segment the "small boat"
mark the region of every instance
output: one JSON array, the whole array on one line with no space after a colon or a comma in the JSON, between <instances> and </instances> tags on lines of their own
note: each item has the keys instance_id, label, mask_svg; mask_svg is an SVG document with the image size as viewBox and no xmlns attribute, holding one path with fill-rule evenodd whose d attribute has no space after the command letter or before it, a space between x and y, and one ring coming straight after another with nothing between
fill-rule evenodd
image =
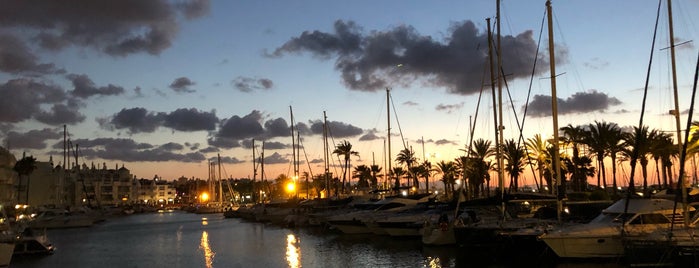
<instances>
[{"instance_id":1,"label":"small boat","mask_svg":"<svg viewBox=\"0 0 699 268\"><path fill-rule=\"evenodd\" d=\"M14 255L35 254L53 254L55 249L55 248L48 238L46 231L46 229L25 228L19 235L14 247Z\"/></svg>"},{"instance_id":2,"label":"small boat","mask_svg":"<svg viewBox=\"0 0 699 268\"><path fill-rule=\"evenodd\" d=\"M95 223L96 219L87 213L76 213L70 212L64 209L44 209L37 214L29 223L29 228L38 229L72 228L89 227Z\"/></svg>"}]
</instances>

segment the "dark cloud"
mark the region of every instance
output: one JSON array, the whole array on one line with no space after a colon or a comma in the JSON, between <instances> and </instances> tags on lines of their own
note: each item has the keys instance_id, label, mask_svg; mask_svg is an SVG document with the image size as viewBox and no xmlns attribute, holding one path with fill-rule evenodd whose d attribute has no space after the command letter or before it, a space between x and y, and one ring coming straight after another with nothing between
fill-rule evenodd
<instances>
[{"instance_id":1,"label":"dark cloud","mask_svg":"<svg viewBox=\"0 0 699 268\"><path fill-rule=\"evenodd\" d=\"M91 140L87 139L79 139L72 142L75 144L79 144L81 156L91 159L98 158L108 160L117 160L127 162L161 162L166 161L193 162L197 163L206 160L205 156L200 152L178 154L171 151L179 146L172 144L167 144L156 146L145 143L138 143L131 139L100 138Z\"/></svg>"},{"instance_id":2,"label":"dark cloud","mask_svg":"<svg viewBox=\"0 0 699 268\"><path fill-rule=\"evenodd\" d=\"M8 0L3 2L3 7L0 11L0 27L16 29L34 35L31 39L36 40L41 47L51 50L60 50L70 45L93 48L113 56L125 56L129 54L144 52L157 55L170 46L178 31L179 27L180 14L189 19L201 16L207 13L209 8L209 2L205 0L185 1L179 1L175 2L163 0L146 1L134 0L115 0L101 1L97 5L91 0L76 0L69 3L53 1L38 1Z\"/></svg>"},{"instance_id":3,"label":"dark cloud","mask_svg":"<svg viewBox=\"0 0 699 268\"><path fill-rule=\"evenodd\" d=\"M245 161L240 160L234 157L227 156L224 156L220 157L220 162L226 164L233 164L244 163ZM219 160L219 158L217 157L216 157L209 158L209 161L212 162L218 162Z\"/></svg>"},{"instance_id":4,"label":"dark cloud","mask_svg":"<svg viewBox=\"0 0 699 268\"><path fill-rule=\"evenodd\" d=\"M440 139L440 140L433 141L435 145L458 145L458 143L457 142L444 139Z\"/></svg>"},{"instance_id":5,"label":"dark cloud","mask_svg":"<svg viewBox=\"0 0 699 268\"><path fill-rule=\"evenodd\" d=\"M210 4L208 0L190 0L192 1L177 2L176 5L183 13L187 19L192 19L200 17L205 15L209 12Z\"/></svg>"},{"instance_id":6,"label":"dark cloud","mask_svg":"<svg viewBox=\"0 0 699 268\"><path fill-rule=\"evenodd\" d=\"M362 134L363 130L357 127L350 124L334 121L327 122L328 134L333 137L340 138L344 138L357 136ZM318 135L323 135L323 122L318 120L318 121L309 121L311 133Z\"/></svg>"},{"instance_id":7,"label":"dark cloud","mask_svg":"<svg viewBox=\"0 0 699 268\"><path fill-rule=\"evenodd\" d=\"M14 131L11 131L7 133L3 143L8 145L12 148L25 149L45 149L47 145L47 140L54 140L62 138L62 134L58 131L54 129L45 128L41 130L31 130L27 132L22 133Z\"/></svg>"},{"instance_id":8,"label":"dark cloud","mask_svg":"<svg viewBox=\"0 0 699 268\"><path fill-rule=\"evenodd\" d=\"M277 164L288 163L291 161L290 160L286 158L279 154L279 153L276 152L271 155L264 158L264 163L267 164Z\"/></svg>"},{"instance_id":9,"label":"dark cloud","mask_svg":"<svg viewBox=\"0 0 699 268\"><path fill-rule=\"evenodd\" d=\"M281 118L276 118L278 119L269 120L265 122L264 126L267 134L264 136L268 138L279 137L289 137L291 134L291 130L285 119Z\"/></svg>"},{"instance_id":10,"label":"dark cloud","mask_svg":"<svg viewBox=\"0 0 699 268\"><path fill-rule=\"evenodd\" d=\"M265 149L276 150L282 149L291 148L291 146L280 142L270 141L268 141L264 143L264 147Z\"/></svg>"},{"instance_id":11,"label":"dark cloud","mask_svg":"<svg viewBox=\"0 0 699 268\"><path fill-rule=\"evenodd\" d=\"M235 139L223 137L208 137L207 141L209 145L214 147L228 149L239 147L241 146L239 141Z\"/></svg>"},{"instance_id":12,"label":"dark cloud","mask_svg":"<svg viewBox=\"0 0 699 268\"><path fill-rule=\"evenodd\" d=\"M255 90L268 90L272 88L273 84L272 80L264 78L238 77L232 81L231 80L231 85L236 89L242 92L251 92Z\"/></svg>"},{"instance_id":13,"label":"dark cloud","mask_svg":"<svg viewBox=\"0 0 699 268\"><path fill-rule=\"evenodd\" d=\"M479 92L484 66L488 65L487 33L480 31L471 20L453 24L448 31L448 37L443 40L436 40L429 36L421 35L411 26L403 25L384 31L371 31L368 35L363 34L362 29L353 22L339 20L334 23L334 32L307 31L283 44L267 56L278 57L291 53L309 52L314 56L325 59L335 58L335 68L340 71L343 81L350 89L366 91L382 90L391 84L408 85L416 79L422 79L427 85L447 88L450 93L466 95ZM515 36L503 36L501 40L502 44L503 69L514 78L529 78L534 61L538 56L538 72L544 72L548 66L546 54L537 56L537 44L531 31L526 31ZM557 53L560 61L564 62L567 57L565 48L559 48Z\"/></svg>"},{"instance_id":14,"label":"dark cloud","mask_svg":"<svg viewBox=\"0 0 699 268\"><path fill-rule=\"evenodd\" d=\"M15 79L7 81L5 84L0 84L0 121L1 122L15 123L34 118L42 123L54 125L71 124L82 122L86 117L77 110L82 106L81 102L68 96L64 90L57 86L35 81L31 79ZM45 107L51 107L50 110L45 110Z\"/></svg>"},{"instance_id":15,"label":"dark cloud","mask_svg":"<svg viewBox=\"0 0 699 268\"><path fill-rule=\"evenodd\" d=\"M121 87L110 84L108 86L100 87L96 87L93 81L85 74L81 75L71 74L66 76L73 84L74 88L71 92L72 95L81 98L85 99L95 95L120 95L126 91Z\"/></svg>"},{"instance_id":16,"label":"dark cloud","mask_svg":"<svg viewBox=\"0 0 699 268\"><path fill-rule=\"evenodd\" d=\"M35 115L35 119L40 122L50 125L71 124L71 125L79 123L84 121L86 117L79 112L79 107L75 105L70 106L63 104L54 104L51 109L51 111L41 111Z\"/></svg>"},{"instance_id":17,"label":"dark cloud","mask_svg":"<svg viewBox=\"0 0 699 268\"><path fill-rule=\"evenodd\" d=\"M458 104L449 104L451 105L444 104L440 104L435 107L435 110L440 111L444 111L449 114L453 113L452 112L460 110L463 107L464 103L462 102Z\"/></svg>"},{"instance_id":18,"label":"dark cloud","mask_svg":"<svg viewBox=\"0 0 699 268\"><path fill-rule=\"evenodd\" d=\"M143 132L147 133L154 132L162 123L164 115L152 112L148 112L145 108L138 108L122 109L121 111L111 117L111 119L107 119L108 125L103 125L104 128L128 129L130 133L139 133Z\"/></svg>"},{"instance_id":19,"label":"dark cloud","mask_svg":"<svg viewBox=\"0 0 699 268\"><path fill-rule=\"evenodd\" d=\"M210 112L206 112L200 111L194 108L187 109L183 108L180 108L168 114L164 114L163 119L164 119L163 126L171 128L175 130L192 132L190 131L196 131L205 130L210 131L215 129L219 120L214 111Z\"/></svg>"},{"instance_id":20,"label":"dark cloud","mask_svg":"<svg viewBox=\"0 0 699 268\"><path fill-rule=\"evenodd\" d=\"M195 84L195 83L188 78L186 77L180 77L176 79L168 86L176 92L181 93L191 93L196 91L189 88Z\"/></svg>"},{"instance_id":21,"label":"dark cloud","mask_svg":"<svg viewBox=\"0 0 699 268\"><path fill-rule=\"evenodd\" d=\"M124 109L109 118L98 118L97 120L102 127L106 129L128 129L130 133L139 133L143 132L148 133L153 132L159 127L167 127L174 130L190 132L206 130L210 131L215 129L216 125L219 121L214 112L206 112L200 111L194 108L187 109L183 108L178 109L170 113L158 112L150 112L144 108L138 107L136 108Z\"/></svg>"},{"instance_id":22,"label":"dark cloud","mask_svg":"<svg viewBox=\"0 0 699 268\"><path fill-rule=\"evenodd\" d=\"M0 71L13 74L17 74L38 75L58 72L55 68L53 64L39 64L37 58L24 43L14 35L0 33Z\"/></svg>"},{"instance_id":23,"label":"dark cloud","mask_svg":"<svg viewBox=\"0 0 699 268\"><path fill-rule=\"evenodd\" d=\"M251 113L243 117L235 116L221 122L220 129L218 133L218 137L228 138L238 140L254 137L258 137L264 135L264 130L261 124L262 114L260 111L254 110Z\"/></svg>"},{"instance_id":24,"label":"dark cloud","mask_svg":"<svg viewBox=\"0 0 699 268\"><path fill-rule=\"evenodd\" d=\"M377 135L378 131L375 129L371 129L373 130L370 130L359 138L359 141L369 141L374 140L383 139L383 137Z\"/></svg>"},{"instance_id":25,"label":"dark cloud","mask_svg":"<svg viewBox=\"0 0 699 268\"><path fill-rule=\"evenodd\" d=\"M158 147L160 149L166 151L179 151L184 149L184 146L178 143L170 142L169 143L163 144Z\"/></svg>"},{"instance_id":26,"label":"dark cloud","mask_svg":"<svg viewBox=\"0 0 699 268\"><path fill-rule=\"evenodd\" d=\"M594 90L587 92L578 92L565 100L558 98L558 112L560 115L567 114L575 114L602 111L606 110L612 106L621 104L622 102L616 98L607 96L607 94ZM543 95L535 95L532 101L529 103L527 112L529 116L538 117L551 116L551 96Z\"/></svg>"},{"instance_id":27,"label":"dark cloud","mask_svg":"<svg viewBox=\"0 0 699 268\"><path fill-rule=\"evenodd\" d=\"M220 150L218 148L211 146L200 150L198 151L201 153L211 153L220 152ZM191 147L190 149L192 149Z\"/></svg>"}]
</instances>

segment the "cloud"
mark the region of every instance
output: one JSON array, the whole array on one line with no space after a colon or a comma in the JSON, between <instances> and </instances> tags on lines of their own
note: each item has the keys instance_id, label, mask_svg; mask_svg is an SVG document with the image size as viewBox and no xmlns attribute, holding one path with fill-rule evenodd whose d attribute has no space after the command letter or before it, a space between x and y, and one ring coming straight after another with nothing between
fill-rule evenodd
<instances>
[{"instance_id":1,"label":"cloud","mask_svg":"<svg viewBox=\"0 0 699 268\"><path fill-rule=\"evenodd\" d=\"M168 142L170 143L163 144L158 147L160 149L166 151L179 151L184 149L184 146L181 144L172 142Z\"/></svg>"},{"instance_id":2,"label":"cloud","mask_svg":"<svg viewBox=\"0 0 699 268\"><path fill-rule=\"evenodd\" d=\"M220 161L220 162L226 164L233 164L244 163L245 161L240 160L234 157L226 156L225 156L220 157ZM209 158L209 162L218 162L219 160L219 158L217 157L211 157L213 158Z\"/></svg>"},{"instance_id":3,"label":"cloud","mask_svg":"<svg viewBox=\"0 0 699 268\"><path fill-rule=\"evenodd\" d=\"M264 163L267 164L279 164L286 163L290 162L290 160L286 158L279 154L279 153L276 152L271 155L264 158Z\"/></svg>"},{"instance_id":4,"label":"cloud","mask_svg":"<svg viewBox=\"0 0 699 268\"><path fill-rule=\"evenodd\" d=\"M383 31L373 31L365 35L355 22L338 20L334 24L334 30L331 34L319 31L306 31L288 41L270 53L266 52L268 57L280 57L287 54L307 52L320 59L335 59L335 68L340 71L344 84L353 90L370 91L382 90L389 85L407 85L419 78L429 86L444 87L451 93L465 95L479 92L484 66L488 65L487 33L482 32L470 21L455 23L448 29L448 36L442 40L435 40L432 36L421 35L412 26L402 25ZM531 31L526 31L514 36L502 36L503 69L514 78L530 78L534 59L538 60L538 73L546 71L548 57L544 55L537 55L537 44ZM565 62L567 55L565 48L557 48L559 60Z\"/></svg>"},{"instance_id":5,"label":"cloud","mask_svg":"<svg viewBox=\"0 0 699 268\"><path fill-rule=\"evenodd\" d=\"M268 90L272 88L273 84L272 80L265 78L257 78L241 77L239 76L231 82L232 86L236 89L242 92L251 92L255 90Z\"/></svg>"},{"instance_id":6,"label":"cloud","mask_svg":"<svg viewBox=\"0 0 699 268\"><path fill-rule=\"evenodd\" d=\"M159 127L166 127L175 130L188 132L201 131L205 130L208 131L214 130L219 120L213 111L209 112L200 111L195 108L180 108L170 113L158 112L150 112L146 109L141 107L125 109L125 107L119 112L108 118L98 118L97 120L103 129L128 129L130 133L149 133L153 132Z\"/></svg>"},{"instance_id":7,"label":"cloud","mask_svg":"<svg viewBox=\"0 0 699 268\"><path fill-rule=\"evenodd\" d=\"M128 109L124 108L119 112L111 117L111 118L102 123L109 123L101 126L108 129L112 127L116 129L128 129L130 133L140 133L144 132L147 133L154 132L161 124L163 120L163 115L157 113L149 112L144 108L132 108Z\"/></svg>"},{"instance_id":8,"label":"cloud","mask_svg":"<svg viewBox=\"0 0 699 268\"><path fill-rule=\"evenodd\" d=\"M195 108L180 108L168 114L164 114L163 119L163 126L176 130L190 132L203 130L210 131L215 129L219 120L214 111L208 112L200 111Z\"/></svg>"},{"instance_id":9,"label":"cloud","mask_svg":"<svg viewBox=\"0 0 699 268\"><path fill-rule=\"evenodd\" d=\"M108 160L116 160L128 162L162 162L167 161L190 162L198 163L207 159L201 152L185 153L176 153L172 152L181 145L170 143L158 146L145 143L138 143L131 139L115 138L99 138L97 139L78 139L73 141L74 144L79 144L80 148L80 154L88 159L93 159L98 158Z\"/></svg>"},{"instance_id":10,"label":"cloud","mask_svg":"<svg viewBox=\"0 0 699 268\"><path fill-rule=\"evenodd\" d=\"M176 92L181 93L191 93L196 91L189 88L195 84L195 83L190 80L189 78L185 77L178 77L168 86Z\"/></svg>"},{"instance_id":11,"label":"cloud","mask_svg":"<svg viewBox=\"0 0 699 268\"><path fill-rule=\"evenodd\" d=\"M357 127L350 124L345 123L336 121L328 121L327 123L328 135L333 137L340 138L354 137L362 134L363 130ZM323 135L323 122L319 121L309 121L311 133L319 135Z\"/></svg>"},{"instance_id":12,"label":"cloud","mask_svg":"<svg viewBox=\"0 0 699 268\"><path fill-rule=\"evenodd\" d=\"M41 111L37 113L34 117L37 121L50 125L71 124L71 125L83 122L87 117L80 113L78 105L54 104L50 111Z\"/></svg>"},{"instance_id":13,"label":"cloud","mask_svg":"<svg viewBox=\"0 0 699 268\"><path fill-rule=\"evenodd\" d=\"M40 130L31 130L27 132L22 133L14 131L7 132L5 139L3 141L4 144L9 144L11 148L26 149L45 149L47 145L47 140L55 140L61 138L62 134L58 131L54 129L45 128Z\"/></svg>"},{"instance_id":14,"label":"cloud","mask_svg":"<svg viewBox=\"0 0 699 268\"><path fill-rule=\"evenodd\" d=\"M451 105L444 104L440 104L435 107L435 110L440 111L444 111L449 114L456 110L460 110L463 107L464 103L462 102L458 104L449 104Z\"/></svg>"},{"instance_id":15,"label":"cloud","mask_svg":"<svg viewBox=\"0 0 699 268\"><path fill-rule=\"evenodd\" d=\"M377 135L378 131L375 129L374 129L367 131L364 135L360 136L359 141L367 141L383 139L383 137Z\"/></svg>"},{"instance_id":16,"label":"cloud","mask_svg":"<svg viewBox=\"0 0 699 268\"><path fill-rule=\"evenodd\" d=\"M254 137L259 137L264 134L264 130L260 122L262 119L262 112L254 110L249 114L243 117L233 116L226 120L222 120L220 128L217 137L228 138L238 140Z\"/></svg>"},{"instance_id":17,"label":"cloud","mask_svg":"<svg viewBox=\"0 0 699 268\"><path fill-rule=\"evenodd\" d=\"M578 92L565 100L558 98L558 112L560 115L567 114L575 114L606 110L612 106L620 105L622 102L616 98L607 96L607 94L594 90L587 92ZM535 117L543 117L551 115L551 96L543 95L535 95L534 97L528 106L528 115Z\"/></svg>"},{"instance_id":18,"label":"cloud","mask_svg":"<svg viewBox=\"0 0 699 268\"><path fill-rule=\"evenodd\" d=\"M434 144L437 145L458 145L458 143L457 142L444 139L441 139L434 141Z\"/></svg>"},{"instance_id":19,"label":"cloud","mask_svg":"<svg viewBox=\"0 0 699 268\"><path fill-rule=\"evenodd\" d=\"M270 141L268 141L264 143L264 145L265 149L276 150L282 149L291 148L291 146L280 142Z\"/></svg>"},{"instance_id":20,"label":"cloud","mask_svg":"<svg viewBox=\"0 0 699 268\"><path fill-rule=\"evenodd\" d=\"M10 80L0 86L0 122L15 123L31 119L35 119L43 123L52 125L73 124L84 121L85 117L77 110L83 105L80 101L67 95L63 89L55 85L47 84L29 79L21 78ZM51 107L50 110L46 110L42 107Z\"/></svg>"},{"instance_id":21,"label":"cloud","mask_svg":"<svg viewBox=\"0 0 699 268\"><path fill-rule=\"evenodd\" d=\"M126 91L121 87L110 84L104 87L96 87L91 79L85 74L81 75L71 74L66 76L73 84L74 88L71 92L72 95L81 98L85 99L95 95L120 95Z\"/></svg>"},{"instance_id":22,"label":"cloud","mask_svg":"<svg viewBox=\"0 0 699 268\"><path fill-rule=\"evenodd\" d=\"M0 27L20 31L26 34L31 41L36 40L41 48L57 51L69 46L90 47L113 56L125 56L129 54L144 52L155 55L170 47L179 29L180 19L179 13L188 19L200 17L209 11L209 2L205 0L181 1L176 2L160 0L156 1L120 0L101 1L99 5L90 0L77 0L69 4L53 1L37 1L9 0L3 2L3 7L0 11Z\"/></svg>"},{"instance_id":23,"label":"cloud","mask_svg":"<svg viewBox=\"0 0 699 268\"><path fill-rule=\"evenodd\" d=\"M39 64L37 58L24 43L14 35L4 33L0 33L0 71L13 74L36 75L63 72L56 70L53 64Z\"/></svg>"}]
</instances>

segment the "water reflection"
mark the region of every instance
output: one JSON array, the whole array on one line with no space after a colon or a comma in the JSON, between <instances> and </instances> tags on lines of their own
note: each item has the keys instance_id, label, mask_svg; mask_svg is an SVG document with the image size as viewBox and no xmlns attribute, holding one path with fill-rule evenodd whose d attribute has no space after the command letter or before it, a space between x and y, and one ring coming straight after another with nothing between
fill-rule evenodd
<instances>
[{"instance_id":1,"label":"water reflection","mask_svg":"<svg viewBox=\"0 0 699 268\"><path fill-rule=\"evenodd\" d=\"M213 259L215 255L215 253L211 248L209 242L208 233L207 231L203 231L199 248L203 251L204 255L205 265L208 268L212 268L213 266Z\"/></svg>"},{"instance_id":2,"label":"water reflection","mask_svg":"<svg viewBox=\"0 0 699 268\"><path fill-rule=\"evenodd\" d=\"M288 234L287 236L286 259L289 266L289 267L296 268L300 267L300 248L298 247L299 243L299 242L296 237L292 234Z\"/></svg>"}]
</instances>

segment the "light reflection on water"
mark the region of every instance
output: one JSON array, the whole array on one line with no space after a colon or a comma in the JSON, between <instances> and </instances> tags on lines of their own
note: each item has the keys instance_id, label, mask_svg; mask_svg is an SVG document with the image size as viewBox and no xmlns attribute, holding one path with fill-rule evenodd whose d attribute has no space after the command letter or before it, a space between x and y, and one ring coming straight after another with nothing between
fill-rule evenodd
<instances>
[{"instance_id":1,"label":"light reflection on water","mask_svg":"<svg viewBox=\"0 0 699 268\"><path fill-rule=\"evenodd\" d=\"M57 248L54 255L39 257L13 258L11 268L32 267L207 267L420 267L494 267L488 261L487 255L470 254L463 249L456 247L423 247L419 239L396 239L367 235L345 236L323 229L313 229L305 228L291 229L236 219L224 219L221 214L209 214L203 220L202 215L179 212L152 214L137 214L125 217L109 219L104 223L88 228L49 230L49 237ZM576 267L587 267L583 264Z\"/></svg>"},{"instance_id":2,"label":"light reflection on water","mask_svg":"<svg viewBox=\"0 0 699 268\"><path fill-rule=\"evenodd\" d=\"M297 247L298 243L296 237L292 234L288 234L287 237L287 242L286 259L288 263L288 266L292 268L296 268L300 267L300 248Z\"/></svg>"}]
</instances>

